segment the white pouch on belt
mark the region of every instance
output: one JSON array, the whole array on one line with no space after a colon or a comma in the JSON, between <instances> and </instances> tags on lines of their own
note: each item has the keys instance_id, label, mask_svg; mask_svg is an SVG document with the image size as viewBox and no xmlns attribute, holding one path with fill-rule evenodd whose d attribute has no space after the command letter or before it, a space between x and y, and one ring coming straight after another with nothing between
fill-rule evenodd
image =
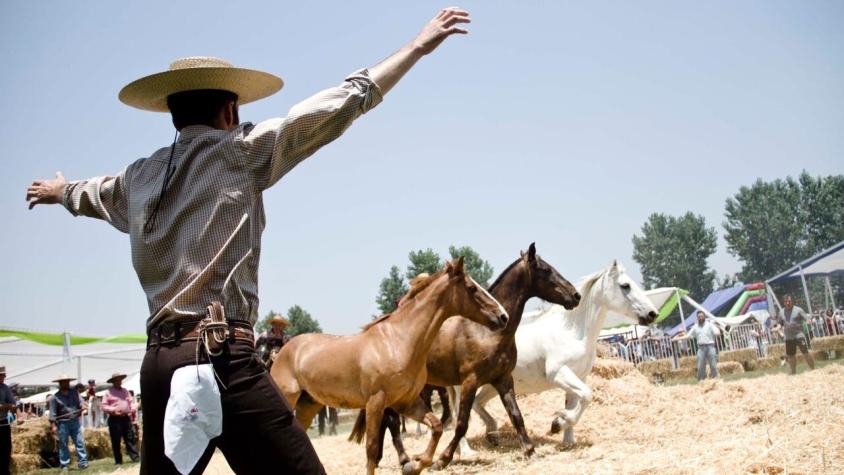
<instances>
[{"instance_id":1,"label":"white pouch on belt","mask_svg":"<svg viewBox=\"0 0 844 475\"><path fill-rule=\"evenodd\" d=\"M182 474L188 474L194 467L206 449L210 440L222 434L223 415L219 390L211 363L187 366L177 369L172 376L170 394L164 417L164 449L167 456Z\"/></svg>"}]
</instances>

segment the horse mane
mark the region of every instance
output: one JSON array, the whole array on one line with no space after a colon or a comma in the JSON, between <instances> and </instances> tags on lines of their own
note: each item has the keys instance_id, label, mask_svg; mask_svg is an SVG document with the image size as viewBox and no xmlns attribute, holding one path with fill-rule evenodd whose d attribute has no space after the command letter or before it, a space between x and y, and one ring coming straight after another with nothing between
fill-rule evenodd
<instances>
[{"instance_id":1,"label":"horse mane","mask_svg":"<svg viewBox=\"0 0 844 475\"><path fill-rule=\"evenodd\" d=\"M492 293L493 289L495 289L501 282L506 274L522 260L521 256L513 262L503 271L499 275L496 279L488 288L488 292Z\"/></svg>"},{"instance_id":2,"label":"horse mane","mask_svg":"<svg viewBox=\"0 0 844 475\"><path fill-rule=\"evenodd\" d=\"M427 273L423 273L415 277L411 282L411 288L405 296L401 298L398 307L402 307L407 301L413 298L428 287L445 271L440 271L432 275L428 275ZM388 319L395 311L383 315L363 326L361 330L365 331L378 324Z\"/></svg>"}]
</instances>

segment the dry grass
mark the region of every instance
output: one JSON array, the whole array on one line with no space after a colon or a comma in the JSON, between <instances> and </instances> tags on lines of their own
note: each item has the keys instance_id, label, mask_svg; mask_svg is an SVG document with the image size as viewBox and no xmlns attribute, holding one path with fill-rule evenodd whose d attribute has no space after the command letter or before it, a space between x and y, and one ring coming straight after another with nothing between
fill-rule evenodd
<instances>
[{"instance_id":1,"label":"dry grass","mask_svg":"<svg viewBox=\"0 0 844 475\"><path fill-rule=\"evenodd\" d=\"M483 423L473 418L468 439L479 455L463 460L456 460L443 472L447 474L487 474L650 473L689 474L696 473L844 473L844 365L834 364L792 377L778 374L730 382L709 380L697 385L655 386L639 373L611 362L602 362L600 371L611 379L593 376L588 380L594 391L593 405L586 412L576 430L576 445L570 448L560 447L561 436L547 433L553 413L564 404L564 395L558 390L520 398L520 405L537 449L536 455L530 459L523 458L513 432L503 428L497 446L490 445L483 435ZM342 436L315 438L314 444L328 472L334 474L356 474L365 472L364 447L350 443ZM379 473L400 473L395 452L388 447ZM221 454L217 454L206 474L231 474ZM411 453L421 450L428 438L407 436L406 443ZM499 403L492 402L489 407L501 423L506 419ZM447 431L440 446L441 450L453 434ZM138 472L135 468L114 473L127 475ZM411 423L409 429L413 433L416 425Z\"/></svg>"}]
</instances>

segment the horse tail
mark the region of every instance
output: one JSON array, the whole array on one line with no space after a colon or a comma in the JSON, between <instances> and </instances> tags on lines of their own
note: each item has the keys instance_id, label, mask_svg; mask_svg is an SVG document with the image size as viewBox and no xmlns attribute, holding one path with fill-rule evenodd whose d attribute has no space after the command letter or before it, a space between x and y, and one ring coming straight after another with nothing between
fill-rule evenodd
<instances>
[{"instance_id":1,"label":"horse tail","mask_svg":"<svg viewBox=\"0 0 844 475\"><path fill-rule=\"evenodd\" d=\"M366 413L365 409L361 409L357 418L354 425L348 440L360 444L362 441L366 431Z\"/></svg>"}]
</instances>

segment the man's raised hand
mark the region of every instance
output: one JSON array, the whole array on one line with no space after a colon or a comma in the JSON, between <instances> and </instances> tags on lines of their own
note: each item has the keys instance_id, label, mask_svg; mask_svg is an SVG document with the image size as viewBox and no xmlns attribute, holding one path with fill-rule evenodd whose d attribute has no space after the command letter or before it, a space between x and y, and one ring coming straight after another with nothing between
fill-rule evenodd
<instances>
[{"instance_id":1,"label":"man's raised hand","mask_svg":"<svg viewBox=\"0 0 844 475\"><path fill-rule=\"evenodd\" d=\"M60 171L56 173L56 178L52 180L34 180L27 190L26 199L29 203L29 210L38 204L58 204L62 203L66 182L65 178Z\"/></svg>"},{"instance_id":2,"label":"man's raised hand","mask_svg":"<svg viewBox=\"0 0 844 475\"><path fill-rule=\"evenodd\" d=\"M424 26L422 30L415 39L414 43L419 52L424 55L430 53L435 49L449 36L456 34L466 34L469 32L460 26L461 24L470 23L469 12L458 7L450 7L442 10L430 21Z\"/></svg>"}]
</instances>

